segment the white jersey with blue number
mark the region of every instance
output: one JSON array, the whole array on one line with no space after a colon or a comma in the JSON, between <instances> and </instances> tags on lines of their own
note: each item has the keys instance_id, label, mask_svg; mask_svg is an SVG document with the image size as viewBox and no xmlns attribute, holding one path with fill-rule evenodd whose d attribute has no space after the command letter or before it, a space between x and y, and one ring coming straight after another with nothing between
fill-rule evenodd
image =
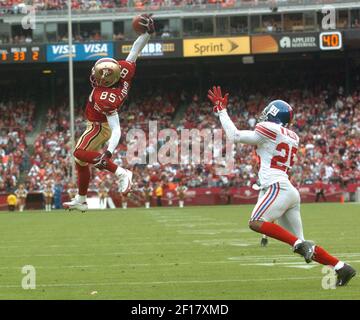
<instances>
[{"instance_id":1,"label":"white jersey with blue number","mask_svg":"<svg viewBox=\"0 0 360 320\"><path fill-rule=\"evenodd\" d=\"M299 138L296 133L273 122L261 122L256 125L255 129L255 133L261 137L259 145L257 144L256 152L259 158L259 173L258 173L261 186L263 188L280 181L288 180L288 173L292 166L294 161L294 157L298 151Z\"/></svg>"}]
</instances>

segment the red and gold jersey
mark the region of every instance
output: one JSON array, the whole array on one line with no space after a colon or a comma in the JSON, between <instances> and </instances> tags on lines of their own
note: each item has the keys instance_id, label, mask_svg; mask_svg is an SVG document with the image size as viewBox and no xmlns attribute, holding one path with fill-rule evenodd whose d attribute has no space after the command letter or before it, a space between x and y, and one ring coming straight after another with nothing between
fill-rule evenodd
<instances>
[{"instance_id":1,"label":"red and gold jersey","mask_svg":"<svg viewBox=\"0 0 360 320\"><path fill-rule=\"evenodd\" d=\"M128 95L130 88L131 81L135 73L135 64L123 60L118 62L121 68L120 74L121 79L117 85L109 88L105 87L94 87L88 99L85 112L87 120L94 122L105 122L107 121L106 117L113 114L117 112L120 107L122 106Z\"/></svg>"}]
</instances>

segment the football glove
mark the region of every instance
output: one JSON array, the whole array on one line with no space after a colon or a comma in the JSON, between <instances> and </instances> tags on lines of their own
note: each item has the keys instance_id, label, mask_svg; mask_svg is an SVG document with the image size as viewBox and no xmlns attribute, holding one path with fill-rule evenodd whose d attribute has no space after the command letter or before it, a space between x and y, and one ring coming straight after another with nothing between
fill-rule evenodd
<instances>
[{"instance_id":1,"label":"football glove","mask_svg":"<svg viewBox=\"0 0 360 320\"><path fill-rule=\"evenodd\" d=\"M228 98L229 94L227 92L224 97L222 95L221 88L219 85L218 87L214 86L212 90L210 88L208 92L208 96L209 100L214 104L213 111L216 113L226 109L228 102Z\"/></svg>"},{"instance_id":2,"label":"football glove","mask_svg":"<svg viewBox=\"0 0 360 320\"><path fill-rule=\"evenodd\" d=\"M152 14L142 14L141 16L142 18L139 24L146 28L148 33L151 34L153 34L155 31L154 22L152 16Z\"/></svg>"},{"instance_id":3,"label":"football glove","mask_svg":"<svg viewBox=\"0 0 360 320\"><path fill-rule=\"evenodd\" d=\"M99 169L102 170L106 168L107 166L107 160L108 160L112 157L112 153L111 152L107 150L102 154L96 158L94 160L94 166Z\"/></svg>"}]
</instances>

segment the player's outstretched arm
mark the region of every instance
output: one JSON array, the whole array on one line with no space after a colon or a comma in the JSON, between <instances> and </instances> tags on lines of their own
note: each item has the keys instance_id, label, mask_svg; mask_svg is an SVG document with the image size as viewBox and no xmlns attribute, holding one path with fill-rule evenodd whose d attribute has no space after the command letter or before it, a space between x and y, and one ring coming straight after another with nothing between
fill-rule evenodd
<instances>
[{"instance_id":1,"label":"player's outstretched arm","mask_svg":"<svg viewBox=\"0 0 360 320\"><path fill-rule=\"evenodd\" d=\"M231 141L238 142L246 144L257 145L262 143L263 141L262 137L254 131L246 130L238 130L229 116L226 110L228 102L228 98L229 94L227 92L223 98L221 88L214 86L213 89L208 91L208 97L213 104L214 105L213 110L219 117L220 121L227 136Z\"/></svg>"},{"instance_id":2,"label":"player's outstretched arm","mask_svg":"<svg viewBox=\"0 0 360 320\"><path fill-rule=\"evenodd\" d=\"M126 61L132 62L136 62L138 56L141 52L146 44L149 40L151 36L151 34L155 32L154 23L152 16L147 14L144 14L140 16L142 16L142 20L141 24L147 29L147 31L139 36L135 41L131 49L131 50L126 59Z\"/></svg>"}]
</instances>

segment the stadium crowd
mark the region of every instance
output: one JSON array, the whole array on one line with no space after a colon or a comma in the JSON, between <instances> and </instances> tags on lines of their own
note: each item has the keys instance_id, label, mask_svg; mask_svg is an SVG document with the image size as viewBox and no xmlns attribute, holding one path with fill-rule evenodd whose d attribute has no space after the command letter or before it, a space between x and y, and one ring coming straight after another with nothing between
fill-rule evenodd
<instances>
[{"instance_id":1,"label":"stadium crowd","mask_svg":"<svg viewBox=\"0 0 360 320\"><path fill-rule=\"evenodd\" d=\"M333 88L322 90L316 88L312 91L304 90L273 91L264 93L244 91L233 89L230 97L229 114L239 129L253 129L256 123L256 119L266 102L279 97L289 101L293 105L295 112L294 128L300 137L301 142L296 163L291 173L291 178L295 184L312 184L320 178L325 182L345 184L360 181L359 135L360 129L360 92L356 91L344 96L342 88ZM1 118L0 152L1 166L0 190L10 190L16 186L21 171L28 168L25 178L26 188L30 191L40 191L46 182L61 183L66 187L70 181L70 162L71 152L68 109L65 101L49 108L46 118L46 129L39 133L35 141L33 153L29 159L25 138L26 133L32 130L34 104L28 102L20 101L16 103L0 104L0 111L11 104L16 113ZM127 134L130 129L143 129L148 136L149 120L157 121L158 132L163 128L171 128L177 131L179 138L182 129L211 129L220 128L219 120L213 115L210 104L196 94L187 92L180 94L149 91L142 95L135 95L120 111L122 133L121 142L114 155L115 163L127 167L133 167L126 160L127 149L134 141L127 141ZM183 182L190 187L237 186L249 186L256 182L257 160L253 147L239 144L236 148L234 168L227 176L216 175L216 167L212 164L192 163L191 159L181 158L181 164L138 164L133 168L136 185L140 187L150 184ZM101 183L116 184L114 177L110 174L93 169L94 182L90 189L96 190ZM84 103L78 102L76 110L76 137L80 135L85 127L83 112ZM174 114L185 107L184 115L181 120L174 121ZM146 158L154 151L150 144L146 146ZM158 150L166 142L158 140ZM24 161L31 161L31 166L25 165ZM85 96L78 101L85 102Z\"/></svg>"},{"instance_id":2,"label":"stadium crowd","mask_svg":"<svg viewBox=\"0 0 360 320\"><path fill-rule=\"evenodd\" d=\"M72 9L74 10L93 11L105 9L120 8L124 8L129 7L138 9L151 8L152 11L162 7L183 6L188 6L206 4L225 4L228 6L232 6L237 2L241 2L236 0L72 0ZM21 13L21 8L25 5L34 5L37 10L67 10L67 0L0 0L0 8L7 8L13 13ZM242 2L247 3L251 2L256 3L256 1L243 1Z\"/></svg>"},{"instance_id":3,"label":"stadium crowd","mask_svg":"<svg viewBox=\"0 0 360 320\"><path fill-rule=\"evenodd\" d=\"M15 188L18 183L20 173L28 168L30 164L30 156L28 152L25 136L33 130L35 104L29 100L17 100L11 99L6 101L0 102L0 175L0 192L9 191ZM8 110L12 110L12 112L8 112Z\"/></svg>"},{"instance_id":4,"label":"stadium crowd","mask_svg":"<svg viewBox=\"0 0 360 320\"><path fill-rule=\"evenodd\" d=\"M26 186L28 190L37 191L41 190L46 182L50 181L54 184L60 181L66 185L70 182L70 177L71 169L70 165L72 152L71 151L70 137L69 112L66 103L63 102L49 108L46 117L46 129L39 134L34 144L34 152L31 159L32 165L26 178ZM126 155L126 136L129 129L142 129L146 132L148 125L148 120L157 121L158 129L172 127L172 118L178 104L177 97L173 92L167 94L150 90L141 96L136 96L126 105L120 111L122 136L121 142L114 156L117 164L123 164L123 160ZM79 137L85 129L85 123L83 111L85 106L86 96L83 96L78 99L75 119L76 137ZM93 172L97 186L92 186L93 191L100 185L102 181L111 182L113 178L112 176L103 172L99 175L94 168Z\"/></svg>"},{"instance_id":5,"label":"stadium crowd","mask_svg":"<svg viewBox=\"0 0 360 320\"><path fill-rule=\"evenodd\" d=\"M268 101L280 98L290 102L295 111L293 126L300 138L301 143L297 156L297 161L291 173L291 178L295 184L312 184L320 178L325 182L345 184L349 182L360 181L360 171L359 142L357 138L360 131L360 91L355 91L348 95L344 95L342 87L325 90L316 89L312 92L305 90L273 90L265 95L257 93L242 94L240 90L238 95L231 96L228 111L236 126L243 129L254 129L257 117ZM239 144L237 147L235 172L224 180L232 186L250 184L250 180L256 180L256 173L252 164L257 161L253 151L253 147ZM207 101L200 100L196 94L194 96L182 124L186 128L213 128L218 127L218 120L209 112L210 107ZM218 184L222 184L221 178L218 176ZM205 176L209 175L205 171Z\"/></svg>"}]
</instances>

